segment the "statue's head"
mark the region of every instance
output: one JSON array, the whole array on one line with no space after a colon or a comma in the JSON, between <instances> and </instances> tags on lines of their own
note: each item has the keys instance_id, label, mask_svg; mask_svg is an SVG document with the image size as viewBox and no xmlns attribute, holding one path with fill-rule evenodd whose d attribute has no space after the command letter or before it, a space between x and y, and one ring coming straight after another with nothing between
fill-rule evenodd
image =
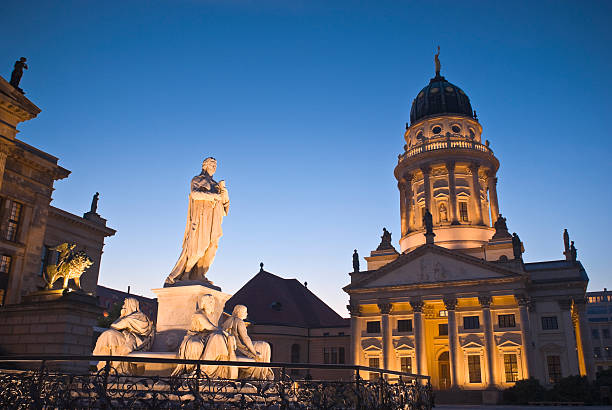
<instances>
[{"instance_id":1,"label":"statue's head","mask_svg":"<svg viewBox=\"0 0 612 410\"><path fill-rule=\"evenodd\" d=\"M123 306L121 312L121 317L126 316L139 310L139 303L137 299L133 298L126 298L124 301Z\"/></svg>"},{"instance_id":2,"label":"statue's head","mask_svg":"<svg viewBox=\"0 0 612 410\"><path fill-rule=\"evenodd\" d=\"M27 60L25 57L21 57L19 61L24 62L28 61Z\"/></svg>"},{"instance_id":3,"label":"statue's head","mask_svg":"<svg viewBox=\"0 0 612 410\"><path fill-rule=\"evenodd\" d=\"M216 172L217 164L217 163L216 159L212 157L208 157L203 161L202 166L202 171L208 173L211 177Z\"/></svg>"},{"instance_id":4,"label":"statue's head","mask_svg":"<svg viewBox=\"0 0 612 410\"><path fill-rule=\"evenodd\" d=\"M233 309L232 315L244 320L246 319L248 315L247 308L245 305L236 305Z\"/></svg>"},{"instance_id":5,"label":"statue's head","mask_svg":"<svg viewBox=\"0 0 612 410\"><path fill-rule=\"evenodd\" d=\"M198 308L202 310L207 313L211 313L214 311L215 303L215 299L212 295L208 294L206 294L201 297L198 302Z\"/></svg>"}]
</instances>

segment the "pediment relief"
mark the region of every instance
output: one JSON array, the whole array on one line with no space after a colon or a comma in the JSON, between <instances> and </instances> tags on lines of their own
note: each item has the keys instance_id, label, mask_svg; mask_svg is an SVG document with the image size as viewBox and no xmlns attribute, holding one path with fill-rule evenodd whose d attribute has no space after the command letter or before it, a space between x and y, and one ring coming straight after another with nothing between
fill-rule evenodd
<instances>
[{"instance_id":1,"label":"pediment relief","mask_svg":"<svg viewBox=\"0 0 612 410\"><path fill-rule=\"evenodd\" d=\"M459 338L459 343L461 347L465 349L468 348L482 348L484 347L484 343L481 337L476 335L468 335Z\"/></svg>"},{"instance_id":2,"label":"pediment relief","mask_svg":"<svg viewBox=\"0 0 612 410\"><path fill-rule=\"evenodd\" d=\"M484 280L510 277L518 275L511 272L504 272L492 266L488 266L477 260L471 261L461 256L447 255L436 252L426 252L404 263L394 263L394 266L387 266L377 278L373 278L366 286L371 287L393 286L443 282ZM410 254L404 256L409 259Z\"/></svg>"},{"instance_id":3,"label":"pediment relief","mask_svg":"<svg viewBox=\"0 0 612 410\"><path fill-rule=\"evenodd\" d=\"M414 343L412 339L407 337L403 337L392 341L395 350L414 350Z\"/></svg>"},{"instance_id":4,"label":"pediment relief","mask_svg":"<svg viewBox=\"0 0 612 410\"><path fill-rule=\"evenodd\" d=\"M370 339L366 339L362 340L362 349L365 351L382 351L382 344L380 340L375 338L368 338Z\"/></svg>"},{"instance_id":5,"label":"pediment relief","mask_svg":"<svg viewBox=\"0 0 612 410\"><path fill-rule=\"evenodd\" d=\"M545 352L557 353L561 353L565 350L564 349L563 347L555 343L547 343L540 347L540 351Z\"/></svg>"},{"instance_id":6,"label":"pediment relief","mask_svg":"<svg viewBox=\"0 0 612 410\"><path fill-rule=\"evenodd\" d=\"M495 336L496 344L498 347L502 347L521 346L521 335L514 333L506 333L500 336Z\"/></svg>"}]
</instances>

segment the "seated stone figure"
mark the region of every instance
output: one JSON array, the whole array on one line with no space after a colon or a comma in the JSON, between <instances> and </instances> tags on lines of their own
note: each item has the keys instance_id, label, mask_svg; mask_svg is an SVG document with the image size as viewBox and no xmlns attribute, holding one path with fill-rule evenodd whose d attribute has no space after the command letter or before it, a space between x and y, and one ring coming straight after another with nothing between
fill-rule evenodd
<instances>
[{"instance_id":1,"label":"seated stone figure","mask_svg":"<svg viewBox=\"0 0 612 410\"><path fill-rule=\"evenodd\" d=\"M111 328L101 334L96 343L93 353L93 355L102 355L125 356L134 351L145 351L149 350L152 344L155 331L155 327L153 323L144 313L139 310L139 303L137 299L133 298L125 298L120 316L116 321L111 324ZM131 373L131 367L129 363L125 362L111 362L111 366L116 369L119 373L127 374ZM102 369L105 365L105 362L98 362L98 369Z\"/></svg>"},{"instance_id":2,"label":"seated stone figure","mask_svg":"<svg viewBox=\"0 0 612 410\"><path fill-rule=\"evenodd\" d=\"M180 346L177 357L181 359L229 361L228 344L228 335L221 330L215 322L213 318L215 302L215 298L211 295L205 295L200 298L198 308L192 317L190 328ZM227 378L230 376L228 367L223 366L207 365L203 365L199 368L202 374L212 378ZM179 364L172 373L173 377L194 372L196 366L192 365Z\"/></svg>"},{"instance_id":3,"label":"seated stone figure","mask_svg":"<svg viewBox=\"0 0 612 410\"><path fill-rule=\"evenodd\" d=\"M252 342L247 332L246 325L244 321L247 317L247 307L243 305L236 305L233 310L232 315L223 323L222 328L225 332L229 334L229 360L244 361L270 362L271 354L271 349L269 344L264 341L260 341ZM271 369L267 367L240 367L242 368L231 367L229 370L229 378L254 379L265 379L272 380L274 375Z\"/></svg>"}]
</instances>

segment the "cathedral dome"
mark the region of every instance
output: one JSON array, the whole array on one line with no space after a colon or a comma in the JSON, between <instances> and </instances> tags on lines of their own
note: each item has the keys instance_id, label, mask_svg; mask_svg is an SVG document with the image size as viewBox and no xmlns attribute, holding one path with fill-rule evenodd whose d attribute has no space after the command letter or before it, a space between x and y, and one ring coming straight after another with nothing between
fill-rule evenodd
<instances>
[{"instance_id":1,"label":"cathedral dome","mask_svg":"<svg viewBox=\"0 0 612 410\"><path fill-rule=\"evenodd\" d=\"M410 116L411 125L426 117L435 115L446 114L456 114L468 116L470 118L474 118L474 114L468 97L463 90L448 81L442 76L436 74L436 77L431 79L428 85L421 90L413 101Z\"/></svg>"}]
</instances>

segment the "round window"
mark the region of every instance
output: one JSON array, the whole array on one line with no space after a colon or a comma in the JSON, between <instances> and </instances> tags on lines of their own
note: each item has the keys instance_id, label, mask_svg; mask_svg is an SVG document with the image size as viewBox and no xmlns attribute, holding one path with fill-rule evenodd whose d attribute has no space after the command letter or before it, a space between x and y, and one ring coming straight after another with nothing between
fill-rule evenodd
<instances>
[{"instance_id":1,"label":"round window","mask_svg":"<svg viewBox=\"0 0 612 410\"><path fill-rule=\"evenodd\" d=\"M445 88L446 92L451 93L453 92L453 88L449 86L448 86Z\"/></svg>"},{"instance_id":2,"label":"round window","mask_svg":"<svg viewBox=\"0 0 612 410\"><path fill-rule=\"evenodd\" d=\"M455 133L460 133L461 129L460 126L456 125L453 125L452 127L452 131Z\"/></svg>"},{"instance_id":3,"label":"round window","mask_svg":"<svg viewBox=\"0 0 612 410\"><path fill-rule=\"evenodd\" d=\"M432 132L435 134L439 134L442 130L443 129L439 126L435 126L432 128Z\"/></svg>"},{"instance_id":4,"label":"round window","mask_svg":"<svg viewBox=\"0 0 612 410\"><path fill-rule=\"evenodd\" d=\"M440 91L439 88L432 88L430 92L431 93L433 94L438 92Z\"/></svg>"}]
</instances>

